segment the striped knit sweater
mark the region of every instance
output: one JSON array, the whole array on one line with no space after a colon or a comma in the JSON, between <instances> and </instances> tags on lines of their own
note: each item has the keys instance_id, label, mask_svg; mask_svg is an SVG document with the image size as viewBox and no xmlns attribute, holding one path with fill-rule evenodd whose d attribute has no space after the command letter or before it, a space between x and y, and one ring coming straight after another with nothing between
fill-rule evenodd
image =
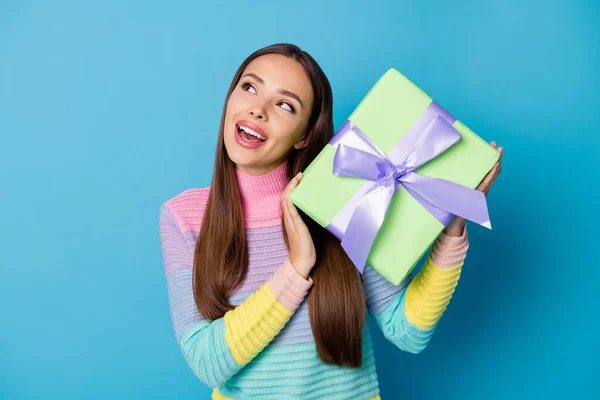
<instances>
[{"instance_id":1,"label":"striped knit sweater","mask_svg":"<svg viewBox=\"0 0 600 400\"><path fill-rule=\"evenodd\" d=\"M287 162L263 176L252 176L236 171L241 193L249 255L249 270L243 283L228 299L235 307L220 318L212 321L204 318L195 307L192 285L193 254L210 188L197 188L185 190L161 205L159 229L172 323L177 342L190 368L200 381L212 388L212 399L381 399L369 326L365 322L363 332L363 364L359 369L326 365L319 358L310 326L306 299L313 282L311 278L304 279L290 263L281 230L281 195L289 180L286 174ZM367 300L367 310L374 318L384 337L400 349L417 354L427 346L442 314L446 308L457 284L468 247L466 228L458 238L441 233L428 252L426 260L418 275L411 274L398 286L392 285L367 264L361 277Z\"/></svg>"}]
</instances>

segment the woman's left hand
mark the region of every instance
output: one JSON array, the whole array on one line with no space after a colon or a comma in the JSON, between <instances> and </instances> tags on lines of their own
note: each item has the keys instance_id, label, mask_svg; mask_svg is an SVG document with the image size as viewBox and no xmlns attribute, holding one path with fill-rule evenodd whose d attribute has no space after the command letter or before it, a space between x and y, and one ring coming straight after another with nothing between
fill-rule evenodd
<instances>
[{"instance_id":1,"label":"woman's left hand","mask_svg":"<svg viewBox=\"0 0 600 400\"><path fill-rule=\"evenodd\" d=\"M483 192L487 196L492 185L501 171L501 166L503 150L503 147L498 147L494 140L490 144L500 152L500 156L497 162L491 170L486 175L476 189L477 190ZM443 232L448 235L453 236L461 236L466 224L466 220L463 218L455 215L448 225L445 228Z\"/></svg>"}]
</instances>

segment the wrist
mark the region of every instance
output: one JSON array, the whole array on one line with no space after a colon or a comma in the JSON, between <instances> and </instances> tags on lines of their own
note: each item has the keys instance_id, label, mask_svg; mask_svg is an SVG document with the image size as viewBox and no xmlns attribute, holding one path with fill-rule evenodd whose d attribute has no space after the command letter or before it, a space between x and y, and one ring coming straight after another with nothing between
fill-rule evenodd
<instances>
[{"instance_id":1,"label":"wrist","mask_svg":"<svg viewBox=\"0 0 600 400\"><path fill-rule=\"evenodd\" d=\"M443 234L450 236L458 237L462 236L466 226L466 220L461 217L455 216L445 228L444 227Z\"/></svg>"},{"instance_id":2,"label":"wrist","mask_svg":"<svg viewBox=\"0 0 600 400\"><path fill-rule=\"evenodd\" d=\"M311 268L307 268L302 262L290 259L291 264L298 273L300 275L305 279L309 279L308 278Z\"/></svg>"}]
</instances>

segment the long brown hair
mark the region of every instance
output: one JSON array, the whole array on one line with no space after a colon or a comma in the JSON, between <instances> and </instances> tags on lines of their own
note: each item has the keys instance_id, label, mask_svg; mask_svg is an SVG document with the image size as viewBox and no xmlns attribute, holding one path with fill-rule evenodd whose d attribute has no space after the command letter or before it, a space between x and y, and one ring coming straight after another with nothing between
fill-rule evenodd
<instances>
[{"instance_id":1,"label":"long brown hair","mask_svg":"<svg viewBox=\"0 0 600 400\"><path fill-rule=\"evenodd\" d=\"M284 55L300 63L306 71L312 84L314 96L313 107L307 129L308 145L300 150L292 148L288 158L287 174L289 178L304 170L326 145L334 134L332 111L332 92L328 79L316 61L306 52L293 44L273 44L256 51L243 61L234 76L226 97L220 124L212 182L195 251L193 270L193 285L195 302L200 314L213 321L235 307L228 300L228 296L243 282L248 270L249 260L241 199L233 161L228 156L224 143L224 125L227 103L243 72L252 60L262 55L273 53ZM359 274L336 237L320 226L300 210L298 210L310 230L317 253L317 261L310 274L314 282L307 296L310 323L319 356L324 363L357 368L362 365L362 330L366 319L365 298ZM289 244L282 217L281 226L285 242L289 250Z\"/></svg>"}]
</instances>

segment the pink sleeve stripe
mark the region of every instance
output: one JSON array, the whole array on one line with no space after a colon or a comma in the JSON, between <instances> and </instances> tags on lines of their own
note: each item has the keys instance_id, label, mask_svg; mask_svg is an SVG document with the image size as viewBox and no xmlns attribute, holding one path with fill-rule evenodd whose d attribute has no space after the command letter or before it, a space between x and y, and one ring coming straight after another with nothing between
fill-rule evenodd
<instances>
[{"instance_id":1,"label":"pink sleeve stripe","mask_svg":"<svg viewBox=\"0 0 600 400\"><path fill-rule=\"evenodd\" d=\"M276 270L268 281L272 291L279 302L285 306L289 310L294 311L298 308L306 296L310 287L314 283L310 276L306 279L301 275L297 271L291 263L288 256L281 266Z\"/></svg>"},{"instance_id":2,"label":"pink sleeve stripe","mask_svg":"<svg viewBox=\"0 0 600 400\"><path fill-rule=\"evenodd\" d=\"M438 237L434 243L431 254L431 261L439 268L449 268L454 267L464 262L469 245L468 234L465 226L461 235L457 237L448 235L442 232Z\"/></svg>"}]
</instances>

